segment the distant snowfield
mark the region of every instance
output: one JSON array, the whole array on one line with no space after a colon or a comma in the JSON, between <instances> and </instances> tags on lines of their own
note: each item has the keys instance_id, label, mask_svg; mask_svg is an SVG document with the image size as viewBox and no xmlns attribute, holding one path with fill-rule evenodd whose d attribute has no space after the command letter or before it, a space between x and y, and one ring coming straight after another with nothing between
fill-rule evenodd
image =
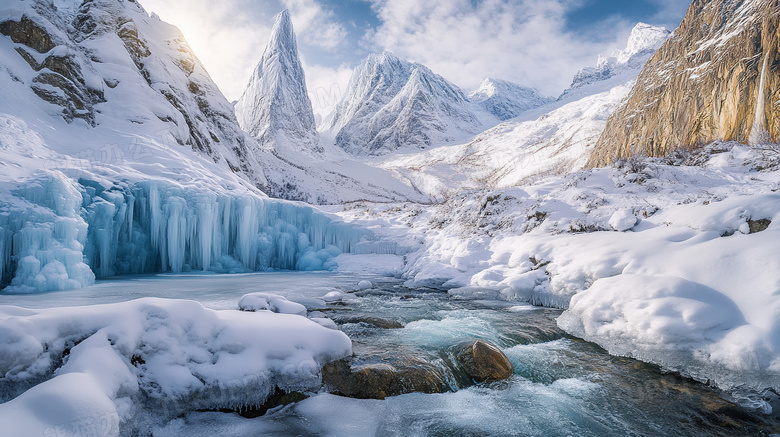
<instances>
[{"instance_id":1,"label":"distant snowfield","mask_svg":"<svg viewBox=\"0 0 780 437\"><path fill-rule=\"evenodd\" d=\"M558 320L559 326L574 335L597 343L613 353L652 362L732 391L780 389L780 259L775 255L780 243L780 176L777 147L753 148L731 143L716 143L697 154L674 160L653 159L631 161L618 166L548 178L534 185L456 195L437 206L357 204L338 213L346 220L420 249L407 255L403 275L408 285L442 287L458 298L495 298L569 309Z\"/></svg>"}]
</instances>

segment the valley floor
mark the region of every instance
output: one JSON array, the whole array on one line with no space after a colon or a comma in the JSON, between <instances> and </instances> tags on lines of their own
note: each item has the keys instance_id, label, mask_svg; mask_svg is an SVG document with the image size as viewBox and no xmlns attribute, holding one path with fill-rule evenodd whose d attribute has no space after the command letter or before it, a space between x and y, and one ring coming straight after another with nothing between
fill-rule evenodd
<instances>
[{"instance_id":1,"label":"valley floor","mask_svg":"<svg viewBox=\"0 0 780 437\"><path fill-rule=\"evenodd\" d=\"M637 358L709 383L745 398L746 403L768 408L756 393L770 395L780 389L780 260L776 255L780 242L780 156L775 146L752 148L733 143L715 143L696 153L681 152L664 159L631 158L608 168L574 172L529 186L459 194L438 205L356 203L332 209L346 220L399 242L408 250L401 273L406 285L445 288L453 298L501 299L566 309L557 324L571 334L599 344L613 354Z\"/></svg>"}]
</instances>

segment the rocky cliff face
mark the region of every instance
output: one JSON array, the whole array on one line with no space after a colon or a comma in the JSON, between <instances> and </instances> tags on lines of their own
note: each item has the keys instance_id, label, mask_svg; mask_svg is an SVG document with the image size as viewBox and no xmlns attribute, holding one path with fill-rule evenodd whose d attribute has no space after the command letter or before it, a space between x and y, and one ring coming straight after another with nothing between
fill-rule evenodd
<instances>
[{"instance_id":1,"label":"rocky cliff face","mask_svg":"<svg viewBox=\"0 0 780 437\"><path fill-rule=\"evenodd\" d=\"M247 159L246 137L237 124L232 108L212 81L178 29L149 15L133 0L48 1L44 0L9 0L0 5L0 23L1 79L12 79L0 86L0 98L19 115L27 107L37 107L56 119L61 117L72 126L92 130L85 137L91 140L103 132L131 132L128 136L141 137L147 134L190 148L214 162L225 164L254 180L262 176ZM83 147L91 147L93 141L83 141Z\"/></svg>"},{"instance_id":2,"label":"rocky cliff face","mask_svg":"<svg viewBox=\"0 0 780 437\"><path fill-rule=\"evenodd\" d=\"M680 27L647 63L626 103L610 118L589 162L589 166L605 165L618 158L639 154L662 156L680 147L691 148L719 139L732 140L753 144L780 138L780 9L779 0L694 0Z\"/></svg>"},{"instance_id":3,"label":"rocky cliff face","mask_svg":"<svg viewBox=\"0 0 780 437\"><path fill-rule=\"evenodd\" d=\"M296 39L289 14L286 10L278 15L269 41L244 93L236 104L235 110L238 121L242 128L258 139L261 145L270 148L286 147L300 151L321 151L311 102L308 96L303 68L299 58Z\"/></svg>"}]
</instances>

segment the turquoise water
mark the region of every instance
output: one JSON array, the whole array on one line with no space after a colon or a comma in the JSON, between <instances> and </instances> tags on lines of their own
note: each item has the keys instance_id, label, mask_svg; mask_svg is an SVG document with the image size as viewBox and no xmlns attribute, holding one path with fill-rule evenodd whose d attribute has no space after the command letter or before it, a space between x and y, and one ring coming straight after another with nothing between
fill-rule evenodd
<instances>
[{"instance_id":1,"label":"turquoise water","mask_svg":"<svg viewBox=\"0 0 780 437\"><path fill-rule=\"evenodd\" d=\"M333 273L266 273L239 275L162 275L101 281L87 289L32 296L0 296L0 303L32 307L46 307L117 302L145 296L194 299L215 310L235 308L239 298L247 292L260 291L278 293L316 308L340 323L339 327L353 339L355 363L393 363L401 357L412 356L447 368L448 349L464 340L483 339L499 345L515 365L515 374L509 381L479 386L469 386L452 379L451 392L439 394L408 394L381 400L356 400L321 393L299 403L277 409L260 418L246 419L232 413L194 412L154 430L154 436L243 436L247 435L408 436L700 436L780 435L780 415L760 415L730 402L728 396L706 386L634 360L610 356L599 347L568 336L554 324L560 311L504 302L453 300L440 291L406 289L393 279L371 278L377 286L371 291L355 292L362 277ZM359 320L372 316L404 325L399 329L383 329ZM350 299L340 302L325 303L317 298L336 290L349 292Z\"/></svg>"}]
</instances>

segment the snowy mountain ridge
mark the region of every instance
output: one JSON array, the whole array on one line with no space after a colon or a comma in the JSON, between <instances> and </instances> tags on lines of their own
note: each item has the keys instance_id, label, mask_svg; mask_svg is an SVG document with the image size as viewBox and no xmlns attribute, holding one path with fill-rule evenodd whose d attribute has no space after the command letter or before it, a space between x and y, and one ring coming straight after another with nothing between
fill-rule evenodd
<instances>
[{"instance_id":1,"label":"snowy mountain ridge","mask_svg":"<svg viewBox=\"0 0 780 437\"><path fill-rule=\"evenodd\" d=\"M422 149L458 141L480 132L486 127L496 123L495 118L468 100L463 91L423 65L402 60L388 52L370 55L355 69L343 99L338 105L333 116L326 127L326 131L335 136L335 145L354 155L384 155L400 149Z\"/></svg>"},{"instance_id":2,"label":"snowy mountain ridge","mask_svg":"<svg viewBox=\"0 0 780 437\"><path fill-rule=\"evenodd\" d=\"M567 91L557 100L521 112L517 118L508 120L478 135L470 142L437 148L419 153L385 157L379 165L434 198L444 199L463 190L478 190L486 187L501 188L513 186L541 178L581 169L586 163L593 147L603 130L609 115L614 112L629 93L643 65L641 61L650 56L659 39L668 34L665 29L639 24L627 42L625 62L619 63L617 56L606 63L600 57L601 72L587 80L580 73L574 80L575 86ZM591 67L580 71L598 71ZM533 104L541 103L544 99L536 99Z\"/></svg>"},{"instance_id":3,"label":"snowy mountain ridge","mask_svg":"<svg viewBox=\"0 0 780 437\"><path fill-rule=\"evenodd\" d=\"M507 81L498 79L486 78L480 85L478 89L470 93L468 97L470 101L478 104L502 121L517 117L527 111L545 105L555 100L549 97L543 96L535 89L526 87Z\"/></svg>"},{"instance_id":4,"label":"snowy mountain ridge","mask_svg":"<svg viewBox=\"0 0 780 437\"><path fill-rule=\"evenodd\" d=\"M587 67L580 70L575 76L569 89L565 90L559 99L563 99L576 92L579 88L612 78L627 70L640 70L657 49L671 36L672 32L662 27L654 26L639 22L631 31L626 48L615 53L611 56L600 56L595 67Z\"/></svg>"}]
</instances>

